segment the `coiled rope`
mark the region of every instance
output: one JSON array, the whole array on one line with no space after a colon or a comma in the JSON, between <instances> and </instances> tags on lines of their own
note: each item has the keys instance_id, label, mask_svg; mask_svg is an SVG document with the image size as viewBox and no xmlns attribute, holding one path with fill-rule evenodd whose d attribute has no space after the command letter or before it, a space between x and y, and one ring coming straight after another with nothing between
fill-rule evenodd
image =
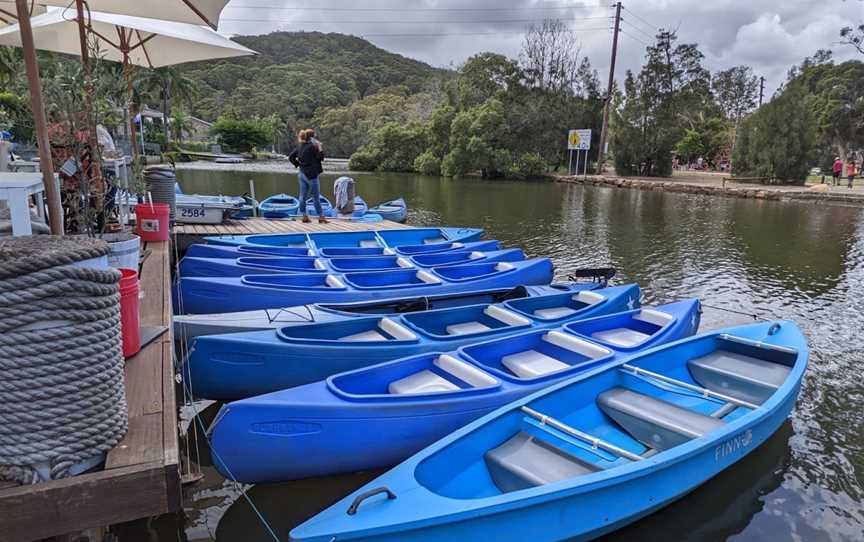
<instances>
[{"instance_id":1,"label":"coiled rope","mask_svg":"<svg viewBox=\"0 0 864 542\"><path fill-rule=\"evenodd\" d=\"M0 478L26 484L69 476L72 466L101 456L115 446L126 433L128 423L120 326L119 290L120 272L115 269L95 269L74 266L79 262L107 255L110 247L104 241L82 238L47 236L30 236L0 239Z\"/></svg>"}]
</instances>

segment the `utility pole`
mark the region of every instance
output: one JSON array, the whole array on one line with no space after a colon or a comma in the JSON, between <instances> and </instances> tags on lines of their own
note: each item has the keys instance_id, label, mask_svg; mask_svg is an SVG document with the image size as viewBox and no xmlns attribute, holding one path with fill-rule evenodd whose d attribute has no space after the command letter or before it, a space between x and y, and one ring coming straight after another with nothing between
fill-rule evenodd
<instances>
[{"instance_id":1,"label":"utility pole","mask_svg":"<svg viewBox=\"0 0 864 542\"><path fill-rule=\"evenodd\" d=\"M614 81L614 75L617 53L617 49L620 26L622 4L620 1L615 4L616 9L610 66L605 105L603 115L598 154L598 173L604 171L605 159L605 150L607 138L608 122L610 111L612 104L612 93Z\"/></svg>"},{"instance_id":2,"label":"utility pole","mask_svg":"<svg viewBox=\"0 0 864 542\"><path fill-rule=\"evenodd\" d=\"M764 87L765 80L764 76L760 76L760 81L759 102L759 107L761 107L763 103Z\"/></svg>"}]
</instances>

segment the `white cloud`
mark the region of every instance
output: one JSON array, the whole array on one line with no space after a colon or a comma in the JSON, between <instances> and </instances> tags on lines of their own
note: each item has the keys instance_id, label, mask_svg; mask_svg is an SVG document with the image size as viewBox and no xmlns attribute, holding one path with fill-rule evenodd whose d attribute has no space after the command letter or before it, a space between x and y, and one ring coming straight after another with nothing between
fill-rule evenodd
<instances>
[{"instance_id":1,"label":"white cloud","mask_svg":"<svg viewBox=\"0 0 864 542\"><path fill-rule=\"evenodd\" d=\"M558 17L575 29L583 44L583 51L604 79L608 69L611 44L610 20L602 18L611 14L610 1L512 0L369 0L352 4L325 0L315 4L300 4L313 9L275 8L298 5L295 0L232 0L222 15L219 31L240 34L260 34L278 30L313 30L348 33L365 37L383 48L439 66L457 65L475 53L489 50L513 56L519 53L522 31L528 22L550 16ZM617 75L620 80L626 69L638 70L644 58L645 42L651 42L657 26L677 30L680 41L686 43L697 42L706 57L706 66L714 71L742 64L750 65L757 74L765 76L768 96L783 81L788 69L819 49L833 49L837 59L862 58L850 48L838 44L840 27L864 21L864 0L633 0L625 3ZM397 8L414 11L393 11Z\"/></svg>"}]
</instances>

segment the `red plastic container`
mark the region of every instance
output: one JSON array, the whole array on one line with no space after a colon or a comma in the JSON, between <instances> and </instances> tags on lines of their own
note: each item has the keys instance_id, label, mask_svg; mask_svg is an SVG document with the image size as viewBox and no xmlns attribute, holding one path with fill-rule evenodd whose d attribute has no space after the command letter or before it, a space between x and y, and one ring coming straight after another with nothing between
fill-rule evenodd
<instances>
[{"instance_id":1,"label":"red plastic container","mask_svg":"<svg viewBox=\"0 0 864 542\"><path fill-rule=\"evenodd\" d=\"M143 241L165 241L169 240L170 232L169 224L170 206L164 203L142 203L137 205L135 210L136 216L138 234Z\"/></svg>"},{"instance_id":2,"label":"red plastic container","mask_svg":"<svg viewBox=\"0 0 864 542\"><path fill-rule=\"evenodd\" d=\"M141 347L139 305L139 281L137 272L131 269L121 268L122 277L120 283L121 332L124 358L128 358L138 353Z\"/></svg>"}]
</instances>

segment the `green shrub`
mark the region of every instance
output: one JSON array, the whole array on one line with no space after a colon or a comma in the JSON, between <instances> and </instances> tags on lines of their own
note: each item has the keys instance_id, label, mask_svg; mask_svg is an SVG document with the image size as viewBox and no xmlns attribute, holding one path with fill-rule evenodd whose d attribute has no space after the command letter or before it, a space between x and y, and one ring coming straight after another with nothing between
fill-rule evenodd
<instances>
[{"instance_id":1,"label":"green shrub","mask_svg":"<svg viewBox=\"0 0 864 542\"><path fill-rule=\"evenodd\" d=\"M362 147L351 155L348 166L350 170L359 171L374 171L378 165L376 154L364 147Z\"/></svg>"},{"instance_id":2,"label":"green shrub","mask_svg":"<svg viewBox=\"0 0 864 542\"><path fill-rule=\"evenodd\" d=\"M512 176L524 178L538 177L543 175L547 169L547 165L541 154L534 152L526 152L519 156L515 161L509 173Z\"/></svg>"},{"instance_id":3,"label":"green shrub","mask_svg":"<svg viewBox=\"0 0 864 542\"><path fill-rule=\"evenodd\" d=\"M417 157L414 162L414 169L423 175L436 176L440 175L441 171L441 160L430 150L426 150Z\"/></svg>"},{"instance_id":4,"label":"green shrub","mask_svg":"<svg viewBox=\"0 0 864 542\"><path fill-rule=\"evenodd\" d=\"M250 152L253 148L267 146L272 138L272 126L269 121L253 118L243 120L231 118L220 117L210 130L211 134L216 136L226 150L243 153Z\"/></svg>"}]
</instances>

